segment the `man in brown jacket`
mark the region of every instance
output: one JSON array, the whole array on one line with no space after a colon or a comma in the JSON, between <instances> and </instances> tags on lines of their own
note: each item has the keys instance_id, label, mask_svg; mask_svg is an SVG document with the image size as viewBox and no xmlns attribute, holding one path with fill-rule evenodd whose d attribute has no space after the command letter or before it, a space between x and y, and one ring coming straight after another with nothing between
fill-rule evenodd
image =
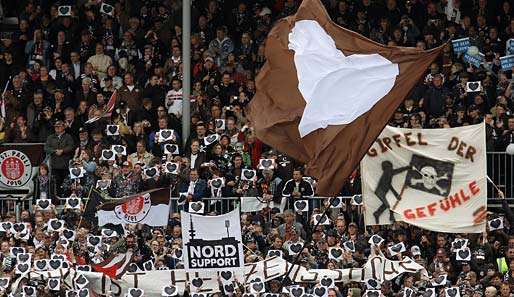
<instances>
[{"instance_id":1,"label":"man in brown jacket","mask_svg":"<svg viewBox=\"0 0 514 297\"><path fill-rule=\"evenodd\" d=\"M119 89L118 94L119 101L125 101L131 110L136 110L142 106L142 91L135 84L133 75L131 73L127 73L124 77L124 85Z\"/></svg>"}]
</instances>

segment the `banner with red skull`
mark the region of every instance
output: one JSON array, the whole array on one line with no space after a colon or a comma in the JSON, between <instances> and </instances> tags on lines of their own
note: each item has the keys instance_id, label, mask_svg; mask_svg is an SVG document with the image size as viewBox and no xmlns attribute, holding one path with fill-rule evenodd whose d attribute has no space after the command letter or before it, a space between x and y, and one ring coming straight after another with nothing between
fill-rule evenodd
<instances>
[{"instance_id":1,"label":"banner with red skull","mask_svg":"<svg viewBox=\"0 0 514 297\"><path fill-rule=\"evenodd\" d=\"M402 221L431 231L459 233L479 233L485 231L487 207L485 125L479 124L455 128L435 129L406 129L387 126L371 147L361 162L363 193L363 200L365 207L365 220L367 225L379 225L390 224L395 221Z\"/></svg>"}]
</instances>

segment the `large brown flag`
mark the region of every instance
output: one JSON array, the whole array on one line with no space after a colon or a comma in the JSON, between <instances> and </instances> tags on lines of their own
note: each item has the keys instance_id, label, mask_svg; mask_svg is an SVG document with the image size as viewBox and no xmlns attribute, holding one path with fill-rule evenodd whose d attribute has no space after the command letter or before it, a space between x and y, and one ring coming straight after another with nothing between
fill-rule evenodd
<instances>
[{"instance_id":1,"label":"large brown flag","mask_svg":"<svg viewBox=\"0 0 514 297\"><path fill-rule=\"evenodd\" d=\"M296 14L280 20L273 27L266 40L266 62L256 80L257 91L248 108L248 116L254 127L258 138L264 142L302 162L307 164L305 173L318 179L317 194L331 196L339 192L346 179L357 166L363 156L387 123L394 112L414 86L424 74L428 66L437 58L443 46L429 51L422 51L412 48L384 46L349 30L343 28L332 22L327 12L319 0L304 0ZM388 60L393 64L397 64L397 71L388 91L381 96L361 114L344 124L329 124L325 122L322 126L300 136L299 127L306 104L306 100L302 94L295 62L295 51L289 49L290 34L296 25L308 20L314 21L335 41L335 46L342 56L375 55ZM350 87L337 95L342 99L346 96L352 96L351 103L359 105L359 93L365 93L366 89ZM311 102L318 100L322 102L327 98L313 94ZM310 38L304 31L297 35L306 40ZM314 114L323 121L324 113ZM348 100L338 109L345 109L348 104ZM298 46L294 49L299 52L303 49Z\"/></svg>"}]
</instances>

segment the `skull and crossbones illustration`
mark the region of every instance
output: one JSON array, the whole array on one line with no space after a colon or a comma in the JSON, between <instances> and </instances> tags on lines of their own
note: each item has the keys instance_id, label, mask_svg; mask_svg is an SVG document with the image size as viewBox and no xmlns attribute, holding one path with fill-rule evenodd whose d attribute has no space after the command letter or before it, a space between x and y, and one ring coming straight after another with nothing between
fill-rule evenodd
<instances>
[{"instance_id":1,"label":"skull and crossbones illustration","mask_svg":"<svg viewBox=\"0 0 514 297\"><path fill-rule=\"evenodd\" d=\"M449 178L447 173L445 173L441 176L438 176L437 172L434 167L427 165L423 167L417 172L421 174L421 178L416 179L416 178L411 179L411 184L414 186L421 184L428 190L432 190L434 187L441 194L445 192L445 189L439 186L438 183L441 180L448 180Z\"/></svg>"}]
</instances>

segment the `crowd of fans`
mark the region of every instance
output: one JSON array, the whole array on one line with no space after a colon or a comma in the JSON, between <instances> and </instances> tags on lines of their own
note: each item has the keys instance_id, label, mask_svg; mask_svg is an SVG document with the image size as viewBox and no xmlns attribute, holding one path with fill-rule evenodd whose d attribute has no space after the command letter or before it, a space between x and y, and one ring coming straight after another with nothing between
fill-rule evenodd
<instances>
[{"instance_id":1,"label":"crowd of fans","mask_svg":"<svg viewBox=\"0 0 514 297\"><path fill-rule=\"evenodd\" d=\"M18 278L15 272L16 259L10 248L22 247L33 255L32 261L62 254L72 263L98 263L114 254L130 250L135 252L134 262L143 269L142 263L151 259L156 267L181 268L181 262L172 256L181 246L180 214L173 210L168 227L128 226L123 235L106 238L99 249L90 249L85 242L88 234L101 234L92 217L82 220L82 210L64 208L59 197L88 197L99 180L107 184L101 190L108 196L117 198L160 187L171 187L174 196L183 196L188 201L199 201L206 197L261 197L266 201L279 201L284 196L291 200L313 196L316 181L303 178L301 164L267 146L255 136L251 123L246 121L244 109L256 91L255 78L265 61L265 38L275 20L294 13L301 0L192 0L192 48L191 137L181 136L182 106L181 0L97 0L65 1L1 1L4 18L18 17L17 29L3 31L0 46L0 87L7 86L4 95L6 116L0 119L0 141L12 143L43 142L48 159L39 166L27 199L32 199L34 207L21 213L20 222L28 223L28 232L0 231L0 277ZM421 128L456 127L486 121L488 151L503 151L514 139L514 109L512 72L500 70L499 57L514 54L514 1L474 0L325 0L324 4L335 22L383 44L431 49L451 39L467 37L484 55L484 66L471 66L448 45L439 60L430 66L425 77L393 115L390 124L398 127ZM364 227L361 207L346 203L343 208L331 211L332 224L314 229L308 215L321 212L326 208L326 201L321 201L306 215L294 214L290 202L285 212L268 208L256 213L242 213L241 218L246 248L245 261L250 262L262 260L270 249L283 250L285 259L293 262L296 258L288 253L288 246L298 241L307 243L297 262L309 268L339 268L362 267L370 253L369 237L379 233L385 240L381 250L390 258L386 246L404 241L409 256L427 268L431 277L448 275L447 284L436 289L458 285L461 296L512 296L514 292L514 216L505 201L503 207L506 217L504 229L475 235L434 233L401 223L385 226ZM413 273L382 283L383 296L403 296L406 287L421 295L430 284ZM78 231L73 243L60 240L60 233L49 231L47 222L54 217L64 220L68 229ZM361 296L367 290L364 283L339 284L328 296ZM451 245L455 238L467 238L473 256L471 261L457 261ZM355 241L355 252L346 252L340 261L328 260L328 249L348 240ZM341 191L342 196L358 194L360 190L359 173L355 172ZM110 116L86 124L89 119L101 116L115 91L116 105ZM114 145L124 145L126 154L115 154L113 161L103 153ZM38 288L38 296L54 296L58 293L35 281L30 282ZM249 182L240 178L243 169L257 169L257 177ZM37 200L50 198L54 205L46 211L37 207ZM260 159L275 159L275 167L258 170ZM267 291L279 293L282 285L278 280L266 283ZM466 91L466 82L480 81L482 86L478 92ZM178 172L168 173L163 165L167 162L179 163ZM69 168L84 168L83 177L71 178ZM3 212L0 221L16 223L15 215ZM224 186L216 191L210 182L217 178L224 178ZM167 144L177 144L178 152L168 153ZM69 16L59 8L68 5L72 8ZM165 129L173 129L170 138L160 133ZM0 295L10 293L11 289L0 289Z\"/></svg>"}]
</instances>

